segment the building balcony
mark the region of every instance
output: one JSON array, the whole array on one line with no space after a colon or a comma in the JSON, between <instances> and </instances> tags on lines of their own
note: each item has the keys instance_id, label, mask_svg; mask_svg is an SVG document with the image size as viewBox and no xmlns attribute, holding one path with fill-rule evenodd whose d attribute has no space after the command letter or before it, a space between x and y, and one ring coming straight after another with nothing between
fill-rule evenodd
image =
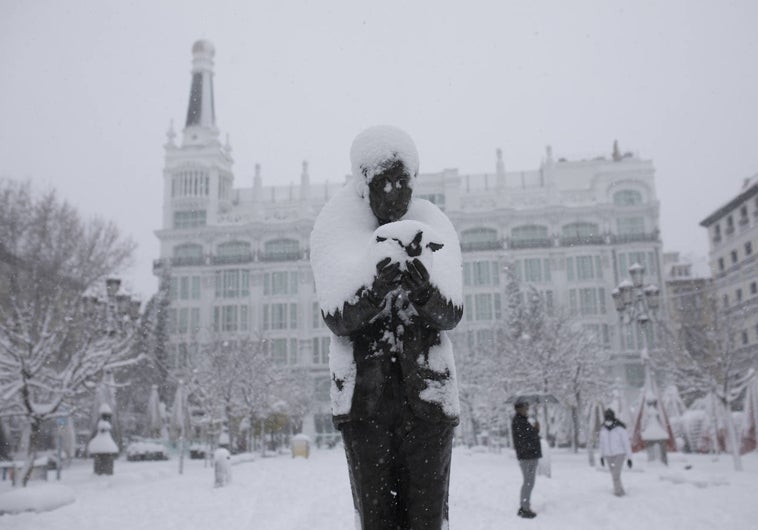
<instances>
[{"instance_id":1,"label":"building balcony","mask_svg":"<svg viewBox=\"0 0 758 530\"><path fill-rule=\"evenodd\" d=\"M165 267L201 266L207 264L207 259L203 256L198 257L176 257L159 259L153 260L153 272L155 273L161 270Z\"/></svg>"},{"instance_id":2,"label":"building balcony","mask_svg":"<svg viewBox=\"0 0 758 530\"><path fill-rule=\"evenodd\" d=\"M235 265L252 263L256 261L265 262L295 261L307 258L307 251L301 250L294 251L267 253L256 253L252 252L247 254L226 256L210 255L195 257L176 257L157 259L153 261L153 272L157 273L165 267L182 267L216 265Z\"/></svg>"},{"instance_id":3,"label":"building balcony","mask_svg":"<svg viewBox=\"0 0 758 530\"><path fill-rule=\"evenodd\" d=\"M218 256L216 255L211 257L211 263L215 265L242 264L250 263L254 261L254 256L251 252L247 254L238 255Z\"/></svg>"},{"instance_id":4,"label":"building balcony","mask_svg":"<svg viewBox=\"0 0 758 530\"><path fill-rule=\"evenodd\" d=\"M657 230L651 233L622 234L615 234L611 236L611 242L618 244L641 242L659 242L659 233Z\"/></svg>"},{"instance_id":5,"label":"building balcony","mask_svg":"<svg viewBox=\"0 0 758 530\"><path fill-rule=\"evenodd\" d=\"M553 246L553 239L547 238L536 238L532 239L509 239L509 248L514 249L522 249L545 248L549 248Z\"/></svg>"},{"instance_id":6,"label":"building balcony","mask_svg":"<svg viewBox=\"0 0 758 530\"><path fill-rule=\"evenodd\" d=\"M480 241L478 242L473 242L461 243L461 250L464 252L476 251L491 250L499 250L503 248L502 242L498 241Z\"/></svg>"},{"instance_id":7,"label":"building balcony","mask_svg":"<svg viewBox=\"0 0 758 530\"><path fill-rule=\"evenodd\" d=\"M566 246L571 247L576 246L597 245L601 245L606 243L606 237L599 235L591 235L589 236L563 237L560 238L560 246L564 247Z\"/></svg>"},{"instance_id":8,"label":"building balcony","mask_svg":"<svg viewBox=\"0 0 758 530\"><path fill-rule=\"evenodd\" d=\"M301 250L294 251L275 252L263 253L259 254L259 260L262 262L269 262L292 261L297 261L305 258L305 252Z\"/></svg>"}]
</instances>

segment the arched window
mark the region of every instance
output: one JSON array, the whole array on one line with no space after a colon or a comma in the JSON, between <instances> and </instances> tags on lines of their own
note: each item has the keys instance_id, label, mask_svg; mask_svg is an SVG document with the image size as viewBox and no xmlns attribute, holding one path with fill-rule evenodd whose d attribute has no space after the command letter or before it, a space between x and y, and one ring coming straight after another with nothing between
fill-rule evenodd
<instances>
[{"instance_id":1,"label":"arched window","mask_svg":"<svg viewBox=\"0 0 758 530\"><path fill-rule=\"evenodd\" d=\"M497 231L490 228L479 227L466 230L461 233L461 248L464 250L483 250L500 248L500 244L498 240Z\"/></svg>"},{"instance_id":2,"label":"arched window","mask_svg":"<svg viewBox=\"0 0 758 530\"><path fill-rule=\"evenodd\" d=\"M198 244L187 243L176 246L173 250L173 257L172 261L174 265L184 265L203 264L203 247Z\"/></svg>"},{"instance_id":3,"label":"arched window","mask_svg":"<svg viewBox=\"0 0 758 530\"><path fill-rule=\"evenodd\" d=\"M218 245L214 261L217 263L239 263L252 260L251 244L244 241L230 241Z\"/></svg>"},{"instance_id":4,"label":"arched window","mask_svg":"<svg viewBox=\"0 0 758 530\"><path fill-rule=\"evenodd\" d=\"M245 256L250 254L251 248L250 243L243 241L230 241L218 245L217 250L217 255L224 257L235 256Z\"/></svg>"},{"instance_id":5,"label":"arched window","mask_svg":"<svg viewBox=\"0 0 758 530\"><path fill-rule=\"evenodd\" d=\"M264 244L264 253L262 258L265 260L274 261L280 261L297 260L300 256L299 244L297 240L291 239L279 239L269 241Z\"/></svg>"},{"instance_id":6,"label":"arched window","mask_svg":"<svg viewBox=\"0 0 758 530\"><path fill-rule=\"evenodd\" d=\"M628 206L640 204L642 203L642 196L639 191L626 189L615 192L613 196L613 201L615 205L620 206Z\"/></svg>"},{"instance_id":7,"label":"arched window","mask_svg":"<svg viewBox=\"0 0 758 530\"><path fill-rule=\"evenodd\" d=\"M549 247L553 244L548 236L548 227L541 225L523 225L515 227L511 230L511 239L510 246L513 248L540 248Z\"/></svg>"},{"instance_id":8,"label":"arched window","mask_svg":"<svg viewBox=\"0 0 758 530\"><path fill-rule=\"evenodd\" d=\"M521 225L523 226L514 227L511 232L512 239L518 241L531 240L548 239L548 227L541 225Z\"/></svg>"},{"instance_id":9,"label":"arched window","mask_svg":"<svg viewBox=\"0 0 758 530\"><path fill-rule=\"evenodd\" d=\"M599 228L597 224L586 222L576 222L562 226L562 236L565 238L590 238L599 235Z\"/></svg>"}]
</instances>

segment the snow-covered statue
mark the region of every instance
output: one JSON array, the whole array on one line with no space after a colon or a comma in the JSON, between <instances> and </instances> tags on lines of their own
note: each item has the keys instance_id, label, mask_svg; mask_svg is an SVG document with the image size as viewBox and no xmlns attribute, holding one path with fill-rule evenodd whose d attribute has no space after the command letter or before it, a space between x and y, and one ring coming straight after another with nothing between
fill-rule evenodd
<instances>
[{"instance_id":1,"label":"snow-covered statue","mask_svg":"<svg viewBox=\"0 0 758 530\"><path fill-rule=\"evenodd\" d=\"M396 528L433 529L447 528L449 473L453 431L460 415L452 347L445 331L454 328L462 317L461 253L456 231L446 216L431 202L411 197L418 172L418 157L415 145L406 133L389 125L369 128L358 135L351 148L352 180L338 191L319 213L311 238L311 258L322 316L333 335L330 348L331 389L333 421L342 434L348 461L358 528L365 530Z\"/></svg>"},{"instance_id":2,"label":"snow-covered statue","mask_svg":"<svg viewBox=\"0 0 758 530\"><path fill-rule=\"evenodd\" d=\"M214 487L222 487L228 485L231 481L231 454L226 448L219 448L214 451L213 459L214 467Z\"/></svg>"}]
</instances>

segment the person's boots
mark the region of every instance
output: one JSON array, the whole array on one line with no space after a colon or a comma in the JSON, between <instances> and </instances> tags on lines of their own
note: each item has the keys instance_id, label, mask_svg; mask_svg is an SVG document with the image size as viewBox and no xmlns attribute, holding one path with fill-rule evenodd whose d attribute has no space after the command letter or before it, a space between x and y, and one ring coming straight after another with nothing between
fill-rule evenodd
<instances>
[{"instance_id":1,"label":"person's boots","mask_svg":"<svg viewBox=\"0 0 758 530\"><path fill-rule=\"evenodd\" d=\"M518 512L517 513L518 516L524 518L532 518L536 517L537 514L534 512L530 510L532 509L519 508Z\"/></svg>"}]
</instances>

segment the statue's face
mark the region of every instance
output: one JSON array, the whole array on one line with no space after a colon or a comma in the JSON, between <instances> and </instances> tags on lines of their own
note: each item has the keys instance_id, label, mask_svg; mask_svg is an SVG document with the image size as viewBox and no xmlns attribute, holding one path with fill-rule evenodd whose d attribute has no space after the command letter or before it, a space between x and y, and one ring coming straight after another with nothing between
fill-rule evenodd
<instances>
[{"instance_id":1,"label":"statue's face","mask_svg":"<svg viewBox=\"0 0 758 530\"><path fill-rule=\"evenodd\" d=\"M372 211L381 224L398 220L407 212L412 195L412 190L410 186L411 178L404 165L401 161L395 161L382 172L374 176L369 185L369 200Z\"/></svg>"}]
</instances>

